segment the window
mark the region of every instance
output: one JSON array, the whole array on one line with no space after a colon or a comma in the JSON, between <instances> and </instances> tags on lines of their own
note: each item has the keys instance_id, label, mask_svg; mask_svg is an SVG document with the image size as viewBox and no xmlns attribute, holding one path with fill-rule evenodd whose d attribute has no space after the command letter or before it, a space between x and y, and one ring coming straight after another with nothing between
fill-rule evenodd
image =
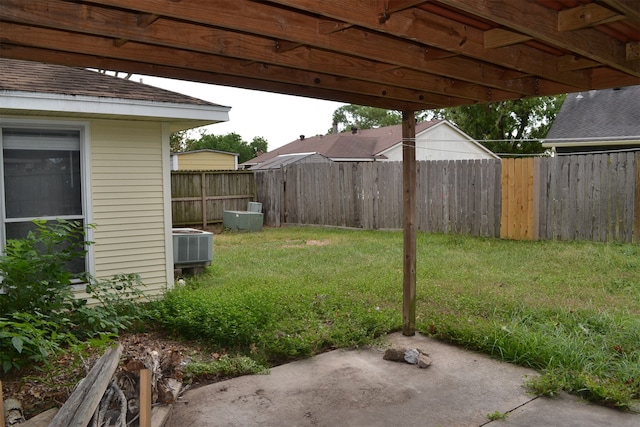
<instances>
[{"instance_id":1,"label":"window","mask_svg":"<svg viewBox=\"0 0 640 427\"><path fill-rule=\"evenodd\" d=\"M3 127L1 143L2 147L2 242L3 248L7 239L22 238L34 227L31 221L35 219L44 219L51 222L60 219L79 221L84 225L86 220L83 199L83 168L81 152L81 129L60 129L17 127ZM88 271L86 259L80 259L69 267L74 272Z\"/></svg>"}]
</instances>

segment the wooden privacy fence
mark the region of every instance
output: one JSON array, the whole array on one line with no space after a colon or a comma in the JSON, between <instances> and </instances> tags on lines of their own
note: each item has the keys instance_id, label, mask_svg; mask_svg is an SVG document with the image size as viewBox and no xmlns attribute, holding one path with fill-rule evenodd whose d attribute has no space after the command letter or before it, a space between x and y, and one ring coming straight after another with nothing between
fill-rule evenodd
<instances>
[{"instance_id":1,"label":"wooden privacy fence","mask_svg":"<svg viewBox=\"0 0 640 427\"><path fill-rule=\"evenodd\" d=\"M640 227L640 153L613 153L609 154L563 156L543 158L461 161L423 161L417 163L416 216L416 229L430 232L453 233L524 240L533 239L586 240L626 242L639 241ZM282 169L256 172L257 201L262 202L266 225L277 226L284 224L313 224L371 229L402 229L402 164L398 162L335 163L292 165Z\"/></svg>"},{"instance_id":2,"label":"wooden privacy fence","mask_svg":"<svg viewBox=\"0 0 640 427\"><path fill-rule=\"evenodd\" d=\"M640 226L640 152L561 156L551 158L521 159L504 159L502 166L502 204L501 237L516 239L544 239L630 242L639 240Z\"/></svg>"},{"instance_id":3,"label":"wooden privacy fence","mask_svg":"<svg viewBox=\"0 0 640 427\"><path fill-rule=\"evenodd\" d=\"M171 175L172 207L172 221L174 226L197 225L206 228L208 224L223 222L223 210L238 210L243 211L247 210L247 202L256 200L256 184L254 173L249 171L173 171Z\"/></svg>"},{"instance_id":4,"label":"wooden privacy fence","mask_svg":"<svg viewBox=\"0 0 640 427\"><path fill-rule=\"evenodd\" d=\"M257 200L262 202L266 225L279 226L284 223L297 224L314 224L373 229L402 229L402 164L398 162L373 162L347 163L335 162L313 164L291 165L281 170L256 171ZM444 161L418 162L416 172L418 176L416 229L424 231L466 233L475 235L499 237L500 227L500 160L474 160L470 161Z\"/></svg>"}]
</instances>

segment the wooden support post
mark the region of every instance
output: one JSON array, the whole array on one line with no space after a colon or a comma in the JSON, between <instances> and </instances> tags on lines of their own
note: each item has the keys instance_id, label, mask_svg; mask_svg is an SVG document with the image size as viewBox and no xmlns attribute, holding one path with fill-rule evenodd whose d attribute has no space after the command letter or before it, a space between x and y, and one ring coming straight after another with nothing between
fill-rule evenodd
<instances>
[{"instance_id":1,"label":"wooden support post","mask_svg":"<svg viewBox=\"0 0 640 427\"><path fill-rule=\"evenodd\" d=\"M151 406L152 402L151 377L151 371L147 369L140 369L140 387L139 410L140 410L139 417L139 427L151 427Z\"/></svg>"},{"instance_id":2,"label":"wooden support post","mask_svg":"<svg viewBox=\"0 0 640 427\"><path fill-rule=\"evenodd\" d=\"M2 384L0 380L0 427L5 427L5 421L4 404Z\"/></svg>"},{"instance_id":3,"label":"wooden support post","mask_svg":"<svg viewBox=\"0 0 640 427\"><path fill-rule=\"evenodd\" d=\"M403 111L402 134L403 174L403 230L404 242L403 251L404 255L403 272L403 336L415 336L416 301L416 181L415 125L416 125L415 115L413 111Z\"/></svg>"}]
</instances>

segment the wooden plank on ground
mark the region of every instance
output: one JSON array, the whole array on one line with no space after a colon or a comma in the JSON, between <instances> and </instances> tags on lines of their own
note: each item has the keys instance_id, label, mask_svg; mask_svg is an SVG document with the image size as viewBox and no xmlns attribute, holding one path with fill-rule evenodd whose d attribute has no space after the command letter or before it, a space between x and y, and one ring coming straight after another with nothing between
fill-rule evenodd
<instances>
[{"instance_id":1,"label":"wooden plank on ground","mask_svg":"<svg viewBox=\"0 0 640 427\"><path fill-rule=\"evenodd\" d=\"M109 349L105 353L96 363L89 373L76 388L67 401L58 412L51 422L49 427L85 427L87 426L108 386L118 365L123 346L119 343L117 346Z\"/></svg>"}]
</instances>

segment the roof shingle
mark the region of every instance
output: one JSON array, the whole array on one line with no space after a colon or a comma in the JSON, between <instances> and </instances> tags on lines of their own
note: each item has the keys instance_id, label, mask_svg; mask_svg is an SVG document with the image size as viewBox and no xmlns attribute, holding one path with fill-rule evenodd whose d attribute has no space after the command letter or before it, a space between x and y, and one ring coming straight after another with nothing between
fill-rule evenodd
<instances>
[{"instance_id":1,"label":"roof shingle","mask_svg":"<svg viewBox=\"0 0 640 427\"><path fill-rule=\"evenodd\" d=\"M85 69L28 61L0 58L0 91L16 91L46 93L65 95L109 98L207 106L221 106L200 99L137 82Z\"/></svg>"},{"instance_id":2,"label":"roof shingle","mask_svg":"<svg viewBox=\"0 0 640 427\"><path fill-rule=\"evenodd\" d=\"M568 94L547 135L547 141L558 139L571 139L576 140L598 138L605 140L617 140L640 136L640 85L620 88L590 91Z\"/></svg>"}]
</instances>

